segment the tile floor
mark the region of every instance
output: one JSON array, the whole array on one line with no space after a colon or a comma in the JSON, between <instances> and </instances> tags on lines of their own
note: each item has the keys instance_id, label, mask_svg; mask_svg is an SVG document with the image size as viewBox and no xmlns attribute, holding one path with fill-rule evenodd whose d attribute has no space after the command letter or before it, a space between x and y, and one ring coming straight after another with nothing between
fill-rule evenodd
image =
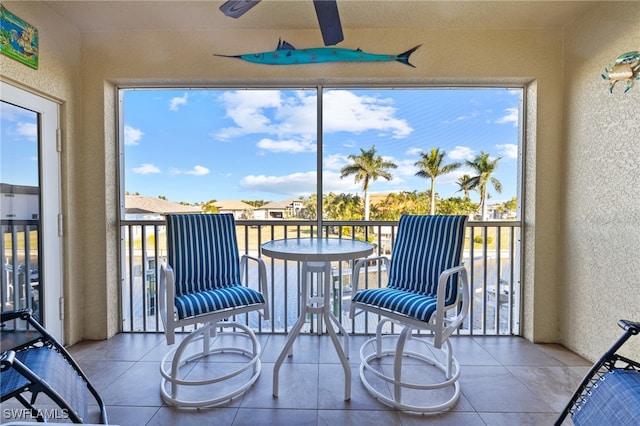
<instances>
[{"instance_id":1,"label":"tile floor","mask_svg":"<svg viewBox=\"0 0 640 426\"><path fill-rule=\"evenodd\" d=\"M273 365L285 341L285 335L258 335L262 345L262 374L253 386L243 395L217 408L197 409L176 409L163 404L159 390L159 362L169 349L162 334L120 334L107 341L83 342L70 347L70 351L90 378L106 402L109 423L121 425L298 425L414 425L421 424L446 425L551 425L592 363L556 344L533 344L519 337L456 337L452 339L455 355L462 366L460 382L462 392L459 403L449 412L433 415L414 415L399 412L381 403L369 395L359 378L359 349L366 336L351 336L350 352L352 396L350 401L344 401L344 372L328 336L300 335L294 346L294 356L285 360L280 371L279 398L272 397ZM11 421L2 416L0 424ZM14 403L5 402L2 408L9 407Z\"/></svg>"}]
</instances>

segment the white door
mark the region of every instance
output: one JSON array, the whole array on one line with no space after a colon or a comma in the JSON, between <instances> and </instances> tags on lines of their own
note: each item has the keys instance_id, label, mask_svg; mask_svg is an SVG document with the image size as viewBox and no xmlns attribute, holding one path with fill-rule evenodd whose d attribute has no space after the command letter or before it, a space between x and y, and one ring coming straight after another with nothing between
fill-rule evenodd
<instances>
[{"instance_id":1,"label":"white door","mask_svg":"<svg viewBox=\"0 0 640 426\"><path fill-rule=\"evenodd\" d=\"M0 182L2 189L0 201L2 239L0 243L3 267L1 293L3 311L30 307L39 321L59 340L63 342L62 243L60 190L59 105L52 101L0 81Z\"/></svg>"}]
</instances>

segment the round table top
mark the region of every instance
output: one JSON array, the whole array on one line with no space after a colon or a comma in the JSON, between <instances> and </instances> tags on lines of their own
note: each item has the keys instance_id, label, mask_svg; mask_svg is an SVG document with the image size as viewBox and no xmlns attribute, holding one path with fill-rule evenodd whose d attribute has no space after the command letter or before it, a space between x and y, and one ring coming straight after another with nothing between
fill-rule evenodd
<instances>
[{"instance_id":1,"label":"round table top","mask_svg":"<svg viewBox=\"0 0 640 426\"><path fill-rule=\"evenodd\" d=\"M365 257L373 253L374 246L370 243L358 240L337 238L318 238L308 237L306 238L291 238L271 241L261 245L262 253L267 256L274 258L289 260L294 260L308 262L321 262L345 260Z\"/></svg>"}]
</instances>

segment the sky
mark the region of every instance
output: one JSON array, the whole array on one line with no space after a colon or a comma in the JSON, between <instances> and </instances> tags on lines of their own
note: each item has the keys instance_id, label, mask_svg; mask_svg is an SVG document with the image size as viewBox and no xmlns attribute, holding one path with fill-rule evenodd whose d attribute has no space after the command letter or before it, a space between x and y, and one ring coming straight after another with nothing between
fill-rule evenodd
<instances>
[{"instance_id":1,"label":"sky","mask_svg":"<svg viewBox=\"0 0 640 426\"><path fill-rule=\"evenodd\" d=\"M242 90L125 90L123 96L123 137L125 191L153 197L163 196L172 201L193 203L213 200L258 200L277 201L309 195L316 192L317 144L317 97L315 88L277 90L252 89ZM490 187L491 203L506 201L517 195L518 113L522 95L520 89L494 88L488 89L405 88L401 89L324 89L323 98L323 192L362 194L362 187L352 177L340 178L340 169L350 162L348 157L375 146L377 154L398 165L390 181L380 179L370 183L370 193L423 190L429 189L429 180L415 176L420 153L437 147L447 152L444 163L459 162L464 165L452 173L436 178L436 191L443 198L462 195L455 181L463 174L473 174L463 163L483 151L500 160L495 175L504 189L500 194ZM37 114L2 103L0 130L0 181L18 185L37 185ZM477 194L472 193L472 199L478 201Z\"/></svg>"},{"instance_id":2,"label":"sky","mask_svg":"<svg viewBox=\"0 0 640 426\"><path fill-rule=\"evenodd\" d=\"M126 192L154 197L163 196L172 201L193 203L213 200L256 200L277 201L309 195L316 192L317 146L317 95L314 89L250 90L125 90L123 96L124 174ZM323 108L322 164L323 192L363 194L361 186L351 177L340 178L340 169L350 162L349 155L355 155L374 146L378 155L396 164L391 181L379 179L370 183L369 193L429 190L430 180L415 176L420 154L438 148L446 152L444 163L460 162L462 167L436 179L436 192L443 198L462 195L456 182L461 175L474 173L464 163L484 151L492 158L500 158L494 177L502 183L502 194L489 186L490 203L505 202L517 195L518 120L522 94L520 89L497 88L477 89L428 88L374 89L325 89L322 96ZM37 186L37 116L33 113L2 103L0 129L0 182ZM472 192L471 199L479 201L478 195Z\"/></svg>"},{"instance_id":3,"label":"sky","mask_svg":"<svg viewBox=\"0 0 640 426\"><path fill-rule=\"evenodd\" d=\"M38 117L36 113L4 102L0 102L0 182L14 185L35 186L39 185L38 162Z\"/></svg>"},{"instance_id":4,"label":"sky","mask_svg":"<svg viewBox=\"0 0 640 426\"><path fill-rule=\"evenodd\" d=\"M316 192L317 140L317 93L315 88L276 90L253 89L239 90L126 90L123 96L125 179L126 192L155 197L163 196L172 201L193 203L214 200L258 200L277 201L309 195ZM361 186L351 177L340 178L340 169L350 162L349 157L375 146L377 154L397 165L391 180L379 179L370 184L369 193L429 190L430 180L415 176L420 155L436 147L446 151L444 164L459 162L463 165L454 172L436 178L436 192L443 198L462 195L455 181L464 174L474 174L464 163L484 151L500 161L494 176L502 183L502 194L489 187L492 203L510 200L517 195L518 119L522 93L520 89L499 88L483 89L420 88L416 89L325 89L323 96L323 155L322 160L323 192L348 193L363 195Z\"/></svg>"}]
</instances>

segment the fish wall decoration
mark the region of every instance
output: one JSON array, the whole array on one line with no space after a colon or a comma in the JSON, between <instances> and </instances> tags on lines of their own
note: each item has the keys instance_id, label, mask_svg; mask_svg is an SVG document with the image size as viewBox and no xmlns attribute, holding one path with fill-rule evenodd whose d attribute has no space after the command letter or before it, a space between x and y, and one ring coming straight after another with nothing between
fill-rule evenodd
<instances>
[{"instance_id":1,"label":"fish wall decoration","mask_svg":"<svg viewBox=\"0 0 640 426\"><path fill-rule=\"evenodd\" d=\"M409 62L410 55L422 45L418 45L402 53L396 55L392 54L376 54L365 52L360 49L355 50L342 48L328 47L301 49L297 49L289 43L283 40L279 40L276 50L270 51L237 55L226 55L214 54L215 56L237 58L250 62L271 65L289 65L323 63L332 62L391 62L396 61L415 68L415 66Z\"/></svg>"}]
</instances>

